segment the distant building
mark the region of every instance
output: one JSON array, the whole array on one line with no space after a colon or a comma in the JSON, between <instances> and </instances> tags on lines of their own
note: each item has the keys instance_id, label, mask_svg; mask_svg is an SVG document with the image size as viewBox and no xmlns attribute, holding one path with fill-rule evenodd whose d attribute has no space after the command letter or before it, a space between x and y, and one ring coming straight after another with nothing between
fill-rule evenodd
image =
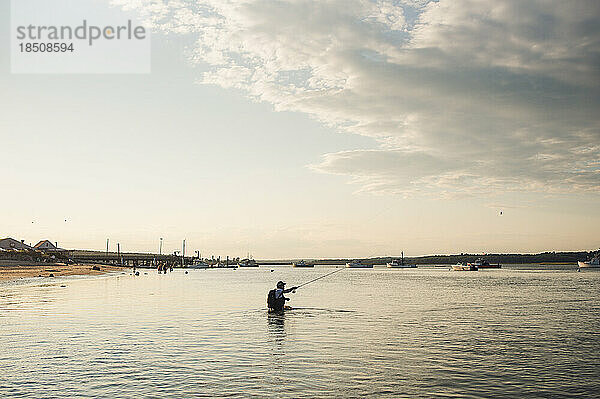
<instances>
[{"instance_id":1,"label":"distant building","mask_svg":"<svg viewBox=\"0 0 600 399\"><path fill-rule=\"evenodd\" d=\"M24 240L19 241L12 238L3 238L5 239L0 239L0 249L7 250L30 250L33 248L32 247L24 243Z\"/></svg>"},{"instance_id":2,"label":"distant building","mask_svg":"<svg viewBox=\"0 0 600 399\"><path fill-rule=\"evenodd\" d=\"M55 251L59 249L53 244L53 243L48 240L44 240L39 242L33 247L36 249L40 250L44 250Z\"/></svg>"}]
</instances>

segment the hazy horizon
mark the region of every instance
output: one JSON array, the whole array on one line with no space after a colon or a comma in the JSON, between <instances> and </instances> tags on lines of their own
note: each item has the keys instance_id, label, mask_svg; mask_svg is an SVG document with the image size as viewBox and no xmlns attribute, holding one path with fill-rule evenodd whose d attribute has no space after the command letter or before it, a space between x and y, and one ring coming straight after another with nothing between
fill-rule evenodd
<instances>
[{"instance_id":1,"label":"hazy horizon","mask_svg":"<svg viewBox=\"0 0 600 399\"><path fill-rule=\"evenodd\" d=\"M0 59L2 165L0 238L10 237L32 243L47 239L65 248L105 250L107 237L114 252L118 241L125 252L158 252L160 236L164 238L163 253L178 251L186 238L186 254L245 256L248 252L258 259L353 258L383 256L472 253L535 253L549 251L587 251L599 249L600 203L600 35L598 24L600 9L596 1L563 2L382 0L197 1L105 0L108 13L132 12L152 29L152 72L148 74L11 74L9 49L10 1L0 2L2 48Z\"/></svg>"}]
</instances>

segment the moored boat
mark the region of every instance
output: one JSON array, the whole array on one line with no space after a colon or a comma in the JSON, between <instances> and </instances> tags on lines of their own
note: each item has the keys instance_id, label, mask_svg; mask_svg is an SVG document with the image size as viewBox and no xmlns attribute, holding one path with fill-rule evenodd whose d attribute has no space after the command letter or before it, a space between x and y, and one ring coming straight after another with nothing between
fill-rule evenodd
<instances>
[{"instance_id":1,"label":"moored boat","mask_svg":"<svg viewBox=\"0 0 600 399\"><path fill-rule=\"evenodd\" d=\"M401 258L399 259L394 259L389 262L386 264L388 268L417 268L417 264L409 264L405 263L403 253L402 251Z\"/></svg>"},{"instance_id":2,"label":"moored boat","mask_svg":"<svg viewBox=\"0 0 600 399\"><path fill-rule=\"evenodd\" d=\"M223 269L221 268L233 269L237 269L239 265L235 264L231 264L226 262L218 262L208 267L212 269L216 268Z\"/></svg>"},{"instance_id":3,"label":"moored boat","mask_svg":"<svg viewBox=\"0 0 600 399\"><path fill-rule=\"evenodd\" d=\"M259 267L259 265L254 259L246 258L248 259L243 259L238 262L238 266L241 267Z\"/></svg>"},{"instance_id":4,"label":"moored boat","mask_svg":"<svg viewBox=\"0 0 600 399\"><path fill-rule=\"evenodd\" d=\"M362 261L354 261L346 263L346 268L373 268L373 265L371 264L364 264L360 262Z\"/></svg>"},{"instance_id":5,"label":"moored boat","mask_svg":"<svg viewBox=\"0 0 600 399\"><path fill-rule=\"evenodd\" d=\"M191 265L188 265L187 268L194 269L207 269L211 267L207 262L202 261L198 261Z\"/></svg>"},{"instance_id":6,"label":"moored boat","mask_svg":"<svg viewBox=\"0 0 600 399\"><path fill-rule=\"evenodd\" d=\"M307 262L303 260L302 260L292 263L292 266L295 267L314 267L314 264Z\"/></svg>"},{"instance_id":7,"label":"moored boat","mask_svg":"<svg viewBox=\"0 0 600 399\"><path fill-rule=\"evenodd\" d=\"M467 265L472 265L477 267L478 268L501 268L501 264L491 264L487 261L482 258L479 258L474 261L475 262L467 263Z\"/></svg>"},{"instance_id":8,"label":"moored boat","mask_svg":"<svg viewBox=\"0 0 600 399\"><path fill-rule=\"evenodd\" d=\"M600 255L596 255L591 259L587 261L578 261L578 264L579 268L600 268Z\"/></svg>"},{"instance_id":9,"label":"moored boat","mask_svg":"<svg viewBox=\"0 0 600 399\"><path fill-rule=\"evenodd\" d=\"M451 266L451 270L458 271L477 271L478 267L475 265L462 262L460 262L456 264Z\"/></svg>"}]
</instances>

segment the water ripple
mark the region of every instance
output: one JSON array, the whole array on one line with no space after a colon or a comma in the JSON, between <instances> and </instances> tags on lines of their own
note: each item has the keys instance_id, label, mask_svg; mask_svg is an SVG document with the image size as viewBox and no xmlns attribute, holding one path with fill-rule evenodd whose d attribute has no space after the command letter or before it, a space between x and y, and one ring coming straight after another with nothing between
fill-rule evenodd
<instances>
[{"instance_id":1,"label":"water ripple","mask_svg":"<svg viewBox=\"0 0 600 399\"><path fill-rule=\"evenodd\" d=\"M598 323L600 274L555 270L549 273L504 269L488 273L455 273L438 269L419 269L405 273L391 273L386 270L340 273L301 289L292 296L295 310L281 315L269 315L264 308L265 294L276 280L308 281L328 269L301 270L279 267L275 273L259 270L176 273L168 275L117 276L69 280L68 287L37 283L4 285L0 299L0 396L5 397L68 397L79 398L114 397L215 397L274 398L284 396L299 398L332 397L510 398L521 397L590 397L600 390L600 332Z\"/></svg>"}]
</instances>

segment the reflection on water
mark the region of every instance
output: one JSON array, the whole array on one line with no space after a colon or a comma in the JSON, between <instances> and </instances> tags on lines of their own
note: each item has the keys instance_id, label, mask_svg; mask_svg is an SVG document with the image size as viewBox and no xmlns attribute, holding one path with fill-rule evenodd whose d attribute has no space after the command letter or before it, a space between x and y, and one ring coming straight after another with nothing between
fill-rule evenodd
<instances>
[{"instance_id":1,"label":"reflection on water","mask_svg":"<svg viewBox=\"0 0 600 399\"><path fill-rule=\"evenodd\" d=\"M285 328L284 330L285 322L285 313L268 313L267 317L270 335L276 340L274 341L280 341L284 338L285 334Z\"/></svg>"},{"instance_id":2,"label":"reflection on water","mask_svg":"<svg viewBox=\"0 0 600 399\"><path fill-rule=\"evenodd\" d=\"M444 268L347 270L307 286L290 295L294 310L281 314L267 314L265 307L266 292L280 279L296 285L333 270L325 268L303 269L280 267L272 273L266 269L175 272L167 275L120 275L97 278L55 279L52 283L6 284L0 286L0 370L4 370L0 383L1 397L301 397L506 397L589 397L600 390L600 333L598 329L600 273L579 273L565 268L542 271L522 267L476 272L451 272Z\"/></svg>"}]
</instances>

